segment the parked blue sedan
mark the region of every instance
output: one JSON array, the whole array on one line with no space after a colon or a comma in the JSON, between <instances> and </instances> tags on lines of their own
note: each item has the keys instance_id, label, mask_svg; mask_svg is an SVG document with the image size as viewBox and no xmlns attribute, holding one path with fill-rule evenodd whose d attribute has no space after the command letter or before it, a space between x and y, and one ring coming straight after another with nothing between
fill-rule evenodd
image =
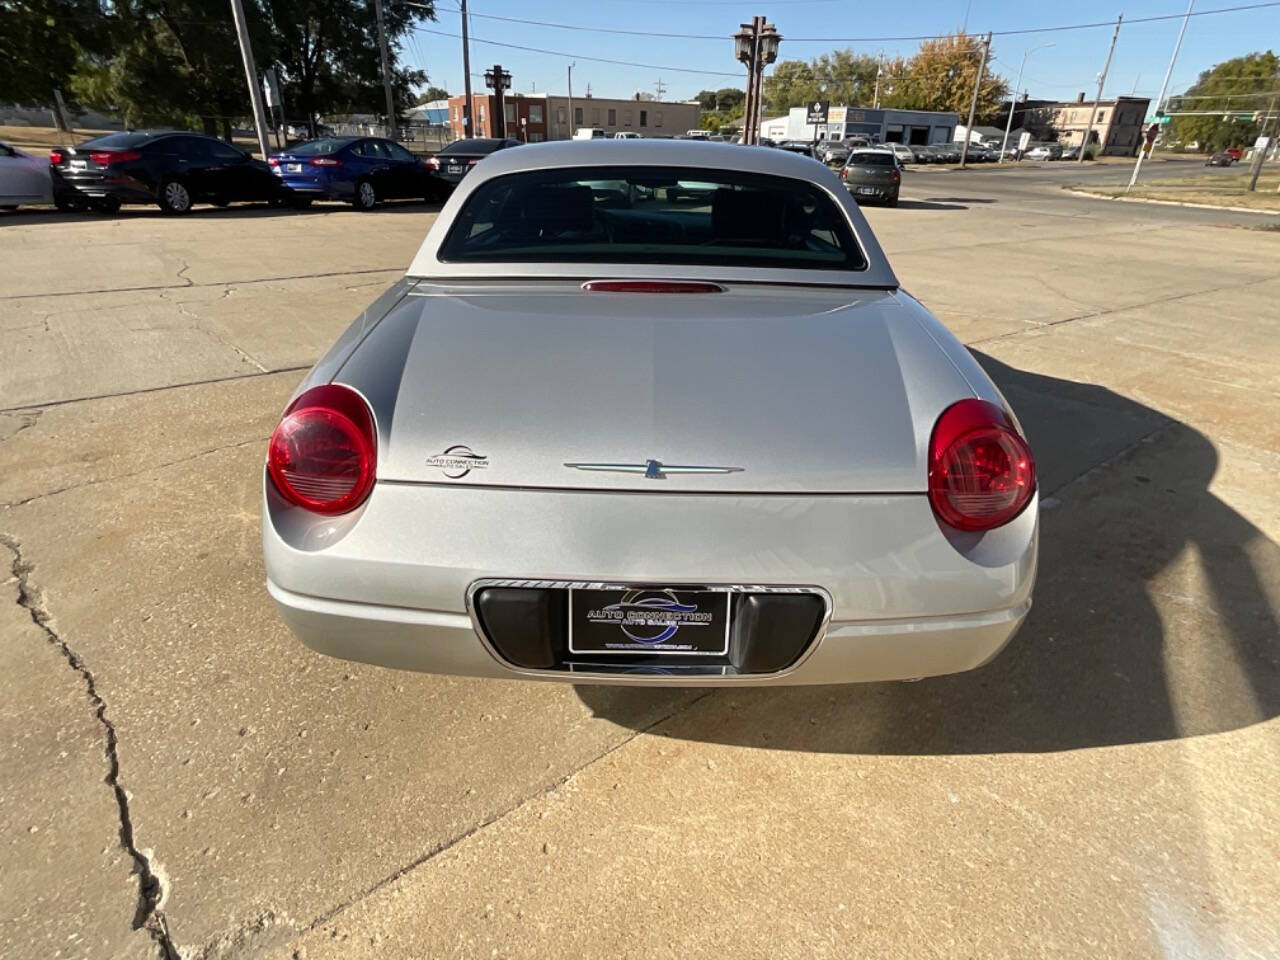
<instances>
[{"instance_id":1,"label":"parked blue sedan","mask_svg":"<svg viewBox=\"0 0 1280 960\"><path fill-rule=\"evenodd\" d=\"M268 163L289 190L292 201L296 206L305 206L315 199L344 200L361 210L372 210L381 201L391 199L418 199L432 202L443 199L449 188L426 165L398 143L383 138L363 137L342 138L326 137L301 143L269 158Z\"/></svg>"}]
</instances>

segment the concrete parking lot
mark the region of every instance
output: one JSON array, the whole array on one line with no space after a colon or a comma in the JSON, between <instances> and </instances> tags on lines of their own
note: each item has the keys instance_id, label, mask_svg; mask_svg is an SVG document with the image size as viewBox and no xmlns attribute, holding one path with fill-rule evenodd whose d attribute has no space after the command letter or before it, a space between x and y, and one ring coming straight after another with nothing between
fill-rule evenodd
<instances>
[{"instance_id":1,"label":"concrete parking lot","mask_svg":"<svg viewBox=\"0 0 1280 960\"><path fill-rule=\"evenodd\" d=\"M434 214L413 204L363 215L338 206L300 214L234 207L170 219L143 208L113 218L35 213L0 217L0 549L6 557L0 628L0 957L105 957L1124 957L1280 957L1280 231L1253 229L1275 218L1093 201L1061 190L1072 171L909 172L900 209L867 212L903 283L968 343L1020 413L1040 463L1044 515L1037 603L1026 627L996 662L969 674L908 684L766 690L664 691L437 678L333 661L301 648L275 616L262 585L258 512L265 441L300 374L409 261Z\"/></svg>"}]
</instances>

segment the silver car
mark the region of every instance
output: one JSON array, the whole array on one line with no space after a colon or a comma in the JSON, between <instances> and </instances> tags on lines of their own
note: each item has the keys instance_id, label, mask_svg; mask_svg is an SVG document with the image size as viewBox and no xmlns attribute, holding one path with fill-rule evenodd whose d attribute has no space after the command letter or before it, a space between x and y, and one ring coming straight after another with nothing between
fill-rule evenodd
<instances>
[{"instance_id":1,"label":"silver car","mask_svg":"<svg viewBox=\"0 0 1280 960\"><path fill-rule=\"evenodd\" d=\"M1038 506L1033 456L1006 401L971 356L929 312L902 289L858 207L835 174L799 155L727 145L648 140L548 143L497 153L461 181L404 276L359 316L300 384L270 442L264 478L263 536L268 588L293 632L320 653L400 668L491 677L644 684L805 684L914 678L975 668L998 654L1028 613L1036 565ZM603 202L598 182L630 183L628 206Z\"/></svg>"},{"instance_id":2,"label":"silver car","mask_svg":"<svg viewBox=\"0 0 1280 960\"><path fill-rule=\"evenodd\" d=\"M0 210L16 209L19 205L50 204L54 201L48 156L36 157L10 145L0 142Z\"/></svg>"}]
</instances>

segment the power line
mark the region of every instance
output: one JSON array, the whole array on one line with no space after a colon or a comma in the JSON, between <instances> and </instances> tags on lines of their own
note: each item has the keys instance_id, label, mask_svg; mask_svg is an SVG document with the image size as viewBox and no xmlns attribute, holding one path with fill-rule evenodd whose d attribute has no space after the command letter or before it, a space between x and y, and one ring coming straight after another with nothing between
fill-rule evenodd
<instances>
[{"instance_id":1,"label":"power line","mask_svg":"<svg viewBox=\"0 0 1280 960\"><path fill-rule=\"evenodd\" d=\"M660 32L601 27L479 13L472 11L470 17L570 31L674 39L725 41L725 35ZM955 34L934 34L928 35L867 37L786 37L786 43L863 43L912 42L949 39ZM1114 20L1074 24L991 31L994 36L1012 36L1091 29L1114 26ZM1193 12L1192 17L1206 16L1268 8L1280 7L1280 0L1269 1ZM1185 12L1136 18L1125 22L1130 25L1183 19ZM629 2L672 3L687 7L702 5L681 0L629 0ZM796 0L796 2L828 2L828 0ZM735 0L725 0L734 5L741 5ZM409 6L424 6L416 3L408 3ZM770 0L775 4L782 0Z\"/></svg>"},{"instance_id":2,"label":"power line","mask_svg":"<svg viewBox=\"0 0 1280 960\"><path fill-rule=\"evenodd\" d=\"M711 71L664 65L590 56L578 53L572 53L484 39L472 36L471 42L565 58L578 59L595 62L657 70L710 76L739 78L740 72ZM418 27L420 32L456 39L460 39L460 34Z\"/></svg>"},{"instance_id":3,"label":"power line","mask_svg":"<svg viewBox=\"0 0 1280 960\"><path fill-rule=\"evenodd\" d=\"M820 38L786 37L788 43L806 42L825 43L869 43L937 40L950 38L953 34L887 37L824 37ZM1014 36L1113 27L1115 20L1045 27L999 30L989 31L995 36ZM1280 7L1280 0L1204 10L1194 11L1191 16L1196 17L1269 8ZM1130 25L1183 19L1187 14L1181 13L1140 17L1125 21Z\"/></svg>"}]
</instances>

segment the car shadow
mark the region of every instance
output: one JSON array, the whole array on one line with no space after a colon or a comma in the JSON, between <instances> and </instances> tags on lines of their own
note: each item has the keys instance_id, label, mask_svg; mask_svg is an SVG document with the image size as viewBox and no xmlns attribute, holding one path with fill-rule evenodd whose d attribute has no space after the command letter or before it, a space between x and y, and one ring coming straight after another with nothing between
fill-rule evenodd
<instances>
[{"instance_id":1,"label":"car shadow","mask_svg":"<svg viewBox=\"0 0 1280 960\"><path fill-rule=\"evenodd\" d=\"M935 210L967 210L967 206L956 203L940 202L933 199L922 199L918 200L902 198L898 203L898 209Z\"/></svg>"},{"instance_id":2,"label":"car shadow","mask_svg":"<svg viewBox=\"0 0 1280 960\"><path fill-rule=\"evenodd\" d=\"M838 686L716 689L713 693L579 685L576 694L596 715L624 724L655 699L675 705L706 697L698 710L683 710L648 732L674 738L816 752L927 755L1063 750L1174 739L1238 729L1280 715L1280 623L1263 584L1280 582L1280 547L1210 491L1219 460L1212 442L1189 426L1104 388L1030 373L974 353L1016 410L1036 453L1043 501L1040 565L1033 610L1019 634L991 664L971 672L914 683L881 683Z\"/></svg>"},{"instance_id":3,"label":"car shadow","mask_svg":"<svg viewBox=\"0 0 1280 960\"><path fill-rule=\"evenodd\" d=\"M145 205L127 205L112 213L92 211L60 211L51 207L37 208L20 208L13 212L0 211L0 226L64 222L99 222L170 217L157 207ZM189 219L252 219L355 211L350 204L340 201L319 201L305 207L279 206L263 203L238 203L223 207L208 205L197 205L182 217ZM394 200L381 202L370 214L388 213L411 214L438 213L445 201Z\"/></svg>"}]
</instances>

